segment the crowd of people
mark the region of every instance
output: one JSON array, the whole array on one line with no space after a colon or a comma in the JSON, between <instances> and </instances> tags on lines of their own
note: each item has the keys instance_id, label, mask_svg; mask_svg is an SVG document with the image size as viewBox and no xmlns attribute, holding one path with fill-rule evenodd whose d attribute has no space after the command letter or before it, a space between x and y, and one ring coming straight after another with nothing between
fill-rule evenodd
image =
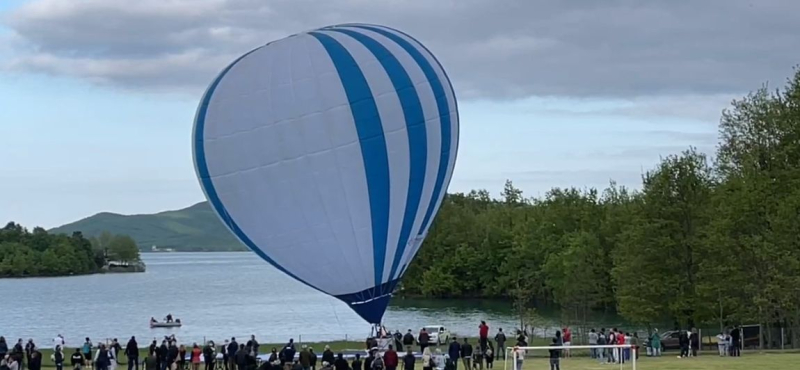
<instances>
[{"instance_id":1,"label":"crowd of people","mask_svg":"<svg viewBox=\"0 0 800 370\"><path fill-rule=\"evenodd\" d=\"M443 338L435 338L423 328L415 336L411 329L405 334L380 330L365 341L365 352L353 354L334 353L328 345L320 355L312 348L302 344L299 349L292 338L281 348L273 347L268 354L261 354L260 345L253 334L245 343L239 343L234 337L218 346L213 340L202 344L194 343L190 346L178 343L174 335L165 337L160 344L154 339L144 352L144 358L140 358L140 347L135 337L131 337L124 348L117 339L96 345L88 338L69 355L65 354L66 343L63 336L59 335L53 339L53 352L51 359L57 370L62 370L67 364L75 370L116 370L120 363L120 356L127 357L127 370L174 370L213 370L317 370L319 364L321 370L397 370L400 366L404 370L414 370L419 358L423 370L478 370L493 369L495 357L505 360L508 339L502 328L498 329L491 341L489 338L489 327L483 320L478 327L478 341L473 345L467 337L450 337L444 353L438 347ZM587 336L589 345L630 345L625 348L590 348L589 355L601 363L624 363L638 357L641 343L638 334L603 328L598 331L591 329ZM20 338L10 349L4 337L0 337L0 370L42 370L42 354L32 339L25 343ZM551 370L559 370L561 358L571 357L572 331L567 327L557 331L551 341L549 355ZM738 331L720 333L718 340L720 356L739 356L740 338ZM698 356L699 336L696 329L680 332L681 357ZM512 349L517 370L521 370L527 353L529 333L517 329L515 343ZM645 343L648 356L661 356L661 336L656 329Z\"/></svg>"}]
</instances>

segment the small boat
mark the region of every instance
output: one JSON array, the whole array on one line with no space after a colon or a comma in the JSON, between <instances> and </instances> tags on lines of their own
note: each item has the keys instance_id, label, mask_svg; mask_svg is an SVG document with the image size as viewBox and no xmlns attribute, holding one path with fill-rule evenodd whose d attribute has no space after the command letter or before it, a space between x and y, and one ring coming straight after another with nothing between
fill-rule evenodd
<instances>
[{"instance_id":1,"label":"small boat","mask_svg":"<svg viewBox=\"0 0 800 370\"><path fill-rule=\"evenodd\" d=\"M163 322L151 321L150 323L150 327L153 328L162 328L181 327L182 325L180 319L179 319L172 322Z\"/></svg>"}]
</instances>

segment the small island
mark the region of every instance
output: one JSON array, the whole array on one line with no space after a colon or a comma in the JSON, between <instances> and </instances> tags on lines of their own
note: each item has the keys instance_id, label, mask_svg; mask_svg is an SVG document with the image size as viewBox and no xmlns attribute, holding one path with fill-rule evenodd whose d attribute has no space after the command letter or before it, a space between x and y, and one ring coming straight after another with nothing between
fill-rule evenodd
<instances>
[{"instance_id":1,"label":"small island","mask_svg":"<svg viewBox=\"0 0 800 370\"><path fill-rule=\"evenodd\" d=\"M104 233L97 237L85 238L81 232L74 232L70 235L48 233L45 229L37 227L30 231L18 223L10 222L0 230L0 278L43 277L81 275L112 272L145 272L145 264L141 261L139 250L134 240L126 235L115 235Z\"/></svg>"}]
</instances>

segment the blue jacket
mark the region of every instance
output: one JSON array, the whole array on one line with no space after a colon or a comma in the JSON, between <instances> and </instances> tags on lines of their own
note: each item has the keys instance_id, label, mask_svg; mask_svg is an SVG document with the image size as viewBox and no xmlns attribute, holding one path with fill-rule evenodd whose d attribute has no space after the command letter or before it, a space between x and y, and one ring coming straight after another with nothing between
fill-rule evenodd
<instances>
[{"instance_id":1,"label":"blue jacket","mask_svg":"<svg viewBox=\"0 0 800 370\"><path fill-rule=\"evenodd\" d=\"M448 354L450 359L455 361L455 360L459 359L460 355L461 347L459 343L455 341L451 342L448 348Z\"/></svg>"}]
</instances>

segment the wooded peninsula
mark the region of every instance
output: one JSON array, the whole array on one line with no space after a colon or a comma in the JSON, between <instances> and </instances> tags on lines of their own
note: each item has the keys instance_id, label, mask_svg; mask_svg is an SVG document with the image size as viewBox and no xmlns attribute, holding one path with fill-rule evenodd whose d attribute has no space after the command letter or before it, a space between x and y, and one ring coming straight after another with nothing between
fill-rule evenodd
<instances>
[{"instance_id":1,"label":"wooded peninsula","mask_svg":"<svg viewBox=\"0 0 800 370\"><path fill-rule=\"evenodd\" d=\"M123 266L140 263L139 250L134 241L129 236L104 233L98 237L86 238L79 232L75 232L71 235L51 234L39 226L30 231L18 224L11 222L0 230L0 278L17 277L62 276L89 274L105 272L114 267L109 265L111 261Z\"/></svg>"}]
</instances>

